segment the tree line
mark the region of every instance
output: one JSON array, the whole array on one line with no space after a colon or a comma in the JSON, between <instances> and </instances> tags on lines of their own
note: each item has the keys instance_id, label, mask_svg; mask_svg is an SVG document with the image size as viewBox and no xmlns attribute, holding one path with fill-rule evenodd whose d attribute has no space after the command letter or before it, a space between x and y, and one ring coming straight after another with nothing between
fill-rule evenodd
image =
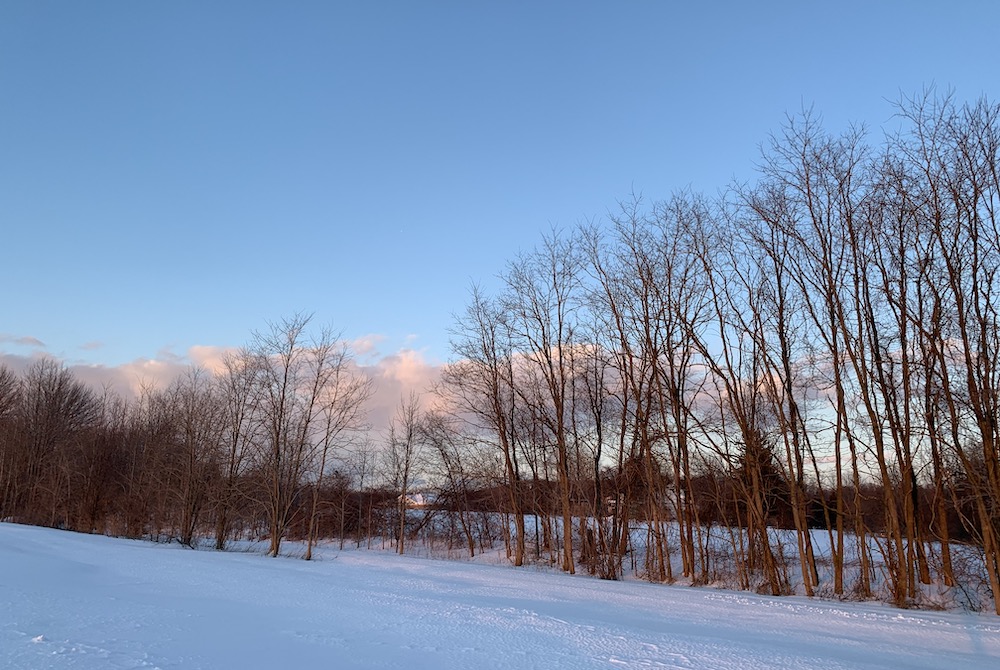
<instances>
[{"instance_id":1,"label":"tree line","mask_svg":"<svg viewBox=\"0 0 1000 670\"><path fill-rule=\"evenodd\" d=\"M555 483L562 535L557 560L570 573L583 561L591 571L615 579L633 548L637 521L645 534L644 573L653 580L715 581L717 535L727 538L738 586L779 595L791 591L793 573L805 592L870 597L878 589L900 606L919 600L923 584L957 584L955 542L976 548L985 582L1000 613L1000 332L999 107L984 100L970 105L928 94L897 103L898 130L871 144L860 128L829 134L810 111L791 119L762 151L757 181L735 185L715 199L685 191L649 206L636 197L605 223L550 233L539 246L509 262L495 294L476 290L454 333L457 362L445 369L442 389L471 431L497 450L514 519L513 562L523 563L529 542L522 516L533 511L522 492L540 481ZM795 531L795 551L780 546L779 525ZM817 529L825 536L823 555L816 555Z\"/></svg>"},{"instance_id":2,"label":"tree line","mask_svg":"<svg viewBox=\"0 0 1000 670\"><path fill-rule=\"evenodd\" d=\"M307 558L318 536L318 492L329 485L334 457L357 442L364 426L365 404L372 392L372 382L355 368L349 347L327 329L310 335L307 316L294 316L255 334L250 345L225 357L218 375L193 367L166 388L146 388L133 399L87 387L61 365L49 359L39 360L20 376L0 367L0 519L132 537L171 538L189 545L209 533L220 550L233 537L252 533L269 538L269 553L276 556L290 529L308 540Z\"/></svg>"},{"instance_id":3,"label":"tree line","mask_svg":"<svg viewBox=\"0 0 1000 670\"><path fill-rule=\"evenodd\" d=\"M556 231L508 263L492 293L477 287L451 329L453 358L432 390L403 399L386 435L366 431L365 404L374 389L352 364L351 351L328 330L311 337L304 316L279 322L227 359L218 375L194 369L165 389L147 389L134 401L92 391L54 362L41 361L20 376L0 369L0 518L131 536L172 537L188 544L209 535L220 549L233 537L266 537L273 556L289 534L306 542L306 558L321 537L389 537L402 554L411 538L441 539L473 554L501 541L514 565L540 561L617 580L630 568L653 581L720 582L780 596L799 587L807 594L886 598L900 605L915 603L929 584L955 586L969 580L969 556L1000 614L1000 336L997 301L1000 290L1000 107L983 100L969 105L929 94L897 103L898 129L872 142L861 128L830 134L810 111L794 117L763 147L757 179L711 198L685 190L660 203L633 198L605 220Z\"/></svg>"}]
</instances>

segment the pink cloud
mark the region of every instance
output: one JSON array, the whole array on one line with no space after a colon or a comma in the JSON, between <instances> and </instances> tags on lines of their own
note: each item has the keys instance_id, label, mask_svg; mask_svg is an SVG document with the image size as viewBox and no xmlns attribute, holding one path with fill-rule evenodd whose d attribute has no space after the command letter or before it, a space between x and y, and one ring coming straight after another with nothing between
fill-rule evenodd
<instances>
[{"instance_id":1,"label":"pink cloud","mask_svg":"<svg viewBox=\"0 0 1000 670\"><path fill-rule=\"evenodd\" d=\"M38 360L46 357L40 351L28 356L25 356L7 353L0 353L0 366L6 367L13 372L19 374L28 368L32 364Z\"/></svg>"},{"instance_id":2,"label":"pink cloud","mask_svg":"<svg viewBox=\"0 0 1000 670\"><path fill-rule=\"evenodd\" d=\"M239 349L230 347L223 347L200 345L196 345L191 347L188 351L187 357L193 364L204 368L213 374L219 374L225 370L224 360L227 355L236 353Z\"/></svg>"},{"instance_id":3,"label":"pink cloud","mask_svg":"<svg viewBox=\"0 0 1000 670\"><path fill-rule=\"evenodd\" d=\"M229 348L200 345L192 347L183 355L178 355L167 348L160 351L155 358L139 358L121 365L113 366L66 363L68 367L78 379L98 390L108 389L127 397L136 397L146 388L165 388L192 365L200 366L214 374L221 372L224 355L235 350ZM411 390L424 395L439 378L441 366L428 362L420 351L404 349L386 356L374 357L363 363L355 361L356 370L374 381L375 391L369 403L368 421L375 435L385 431L402 398L409 397ZM25 356L0 353L0 365L5 365L16 373L21 373L45 355L40 352ZM379 336L370 336L361 339L373 345L383 339ZM356 356L360 355L355 341L350 344Z\"/></svg>"},{"instance_id":4,"label":"pink cloud","mask_svg":"<svg viewBox=\"0 0 1000 670\"><path fill-rule=\"evenodd\" d=\"M421 352L410 349L405 349L380 358L372 364L359 366L361 371L375 381L375 393L369 404L369 422L374 430L379 431L386 429L402 399L407 398L411 391L426 397L428 392L440 376L441 366L427 362Z\"/></svg>"},{"instance_id":5,"label":"pink cloud","mask_svg":"<svg viewBox=\"0 0 1000 670\"><path fill-rule=\"evenodd\" d=\"M374 334L367 334L356 339L348 343L352 351L359 357L364 357L372 354L376 354L379 345L387 339L384 335Z\"/></svg>"}]
</instances>

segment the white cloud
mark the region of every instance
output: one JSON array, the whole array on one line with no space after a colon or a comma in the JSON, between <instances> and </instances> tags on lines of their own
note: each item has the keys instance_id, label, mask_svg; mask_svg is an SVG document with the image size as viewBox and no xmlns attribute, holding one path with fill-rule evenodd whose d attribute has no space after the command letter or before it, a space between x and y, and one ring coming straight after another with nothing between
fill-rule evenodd
<instances>
[{"instance_id":1,"label":"white cloud","mask_svg":"<svg viewBox=\"0 0 1000 670\"><path fill-rule=\"evenodd\" d=\"M6 343L26 347L34 347L40 349L45 349L46 345L40 339L30 336L17 336L5 333L0 333L0 343Z\"/></svg>"}]
</instances>

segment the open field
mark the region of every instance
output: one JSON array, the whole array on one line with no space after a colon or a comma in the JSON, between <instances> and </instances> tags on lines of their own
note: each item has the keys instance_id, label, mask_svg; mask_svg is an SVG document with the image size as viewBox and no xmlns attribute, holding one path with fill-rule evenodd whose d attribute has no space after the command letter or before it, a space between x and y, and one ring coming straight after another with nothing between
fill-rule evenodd
<instances>
[{"instance_id":1,"label":"open field","mask_svg":"<svg viewBox=\"0 0 1000 670\"><path fill-rule=\"evenodd\" d=\"M955 612L902 611L875 604L818 602L798 597L772 598L705 588L666 587L637 582L616 582L495 566L409 558L376 551L322 551L320 560L270 559L254 553L194 551L180 547L0 523L0 668L239 668L308 667L365 668L644 668L991 668L1000 666L1000 624L992 616Z\"/></svg>"}]
</instances>

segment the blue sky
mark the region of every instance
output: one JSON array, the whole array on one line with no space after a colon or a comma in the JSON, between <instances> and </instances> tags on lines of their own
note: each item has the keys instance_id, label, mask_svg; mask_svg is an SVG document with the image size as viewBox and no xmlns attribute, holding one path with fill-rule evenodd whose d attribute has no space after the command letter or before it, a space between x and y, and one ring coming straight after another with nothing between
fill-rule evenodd
<instances>
[{"instance_id":1,"label":"blue sky","mask_svg":"<svg viewBox=\"0 0 1000 670\"><path fill-rule=\"evenodd\" d=\"M734 179L751 179L759 145L790 114L812 104L833 130L852 120L866 123L875 135L893 124L891 100L934 84L964 100L1000 95L996 40L1000 3L984 2L649 2L137 3L6 2L0 5L0 219L4 252L0 272L0 355L29 356L43 351L73 364L121 365L141 359L186 359L193 346L238 346L269 321L304 310L353 338L377 342L371 360L410 348L429 364L447 360L450 316L462 310L473 280L489 286L507 261L549 229L600 217L633 191L658 200L683 187L713 193Z\"/></svg>"}]
</instances>

